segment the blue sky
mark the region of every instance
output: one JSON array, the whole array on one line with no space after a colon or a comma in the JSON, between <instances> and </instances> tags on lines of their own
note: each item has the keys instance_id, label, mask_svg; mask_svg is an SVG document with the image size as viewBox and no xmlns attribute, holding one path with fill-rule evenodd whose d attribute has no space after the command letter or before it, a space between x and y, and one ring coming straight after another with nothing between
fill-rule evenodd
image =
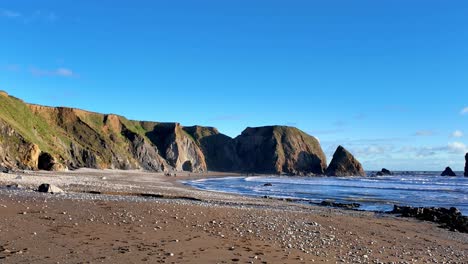
<instances>
[{"instance_id":1,"label":"blue sky","mask_svg":"<svg viewBox=\"0 0 468 264\"><path fill-rule=\"evenodd\" d=\"M395 170L441 170L449 165L456 170L463 170L464 154L468 150L468 15L467 1L396 0L366 1L276 1L272 0L180 1L142 1L0 0L0 88L29 102L48 105L77 107L99 112L120 114L132 119L160 121L176 121L186 125L194 124L216 126L221 132L234 137L246 127L276 124L295 126L319 138L329 158L338 144L348 147L361 161L367 170L385 167Z\"/></svg>"}]
</instances>

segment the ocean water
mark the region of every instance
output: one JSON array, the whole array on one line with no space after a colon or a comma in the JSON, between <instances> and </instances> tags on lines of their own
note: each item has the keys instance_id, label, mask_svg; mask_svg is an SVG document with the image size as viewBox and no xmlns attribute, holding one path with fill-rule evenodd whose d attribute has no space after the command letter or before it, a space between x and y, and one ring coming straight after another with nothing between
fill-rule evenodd
<instances>
[{"instance_id":1,"label":"ocean water","mask_svg":"<svg viewBox=\"0 0 468 264\"><path fill-rule=\"evenodd\" d=\"M324 200L345 203L357 203L361 204L360 210L381 211L391 211L394 204L401 205L417 206L456 207L461 211L463 215L468 215L468 177L442 177L433 172L406 172L398 175L374 177L307 177L265 176L212 178L183 182L186 184L199 189L211 191L233 193L251 196L267 196L281 198L289 198L300 199L304 202L310 202L319 203ZM269 182L273 186L264 186Z\"/></svg>"}]
</instances>

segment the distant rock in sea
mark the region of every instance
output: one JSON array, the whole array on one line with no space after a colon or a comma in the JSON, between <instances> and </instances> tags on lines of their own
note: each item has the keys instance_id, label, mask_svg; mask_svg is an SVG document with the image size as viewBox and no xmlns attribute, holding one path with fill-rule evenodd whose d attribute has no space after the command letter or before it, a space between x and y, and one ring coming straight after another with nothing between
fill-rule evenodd
<instances>
[{"instance_id":1,"label":"distant rock in sea","mask_svg":"<svg viewBox=\"0 0 468 264\"><path fill-rule=\"evenodd\" d=\"M446 168L441 174L441 176L456 176L456 175L450 167L446 167Z\"/></svg>"},{"instance_id":2,"label":"distant rock in sea","mask_svg":"<svg viewBox=\"0 0 468 264\"><path fill-rule=\"evenodd\" d=\"M382 170L381 171L376 173L376 176L388 176L393 175L393 173L387 169L386 168L382 168Z\"/></svg>"},{"instance_id":3,"label":"distant rock in sea","mask_svg":"<svg viewBox=\"0 0 468 264\"><path fill-rule=\"evenodd\" d=\"M367 176L360 162L349 152L343 147L339 146L335 152L332 160L326 171L326 176Z\"/></svg>"},{"instance_id":4,"label":"distant rock in sea","mask_svg":"<svg viewBox=\"0 0 468 264\"><path fill-rule=\"evenodd\" d=\"M468 153L466 153L465 158L465 167L464 176L467 177L468 177Z\"/></svg>"}]
</instances>

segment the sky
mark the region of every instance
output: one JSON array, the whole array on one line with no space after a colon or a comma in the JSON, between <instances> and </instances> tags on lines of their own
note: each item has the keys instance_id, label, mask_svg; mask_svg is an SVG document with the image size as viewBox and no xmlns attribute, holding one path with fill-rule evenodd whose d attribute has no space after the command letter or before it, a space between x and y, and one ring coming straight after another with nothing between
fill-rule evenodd
<instances>
[{"instance_id":1,"label":"sky","mask_svg":"<svg viewBox=\"0 0 468 264\"><path fill-rule=\"evenodd\" d=\"M280 125L295 126L319 139L330 161L336 146L342 145L353 153L369 171L385 167L392 170L443 170L447 165L458 171L463 170L465 154L468 148L468 1L398 0L330 0L324 1L302 0L280 1L275 0L171 1L61 0L0 0L0 89L31 103L82 108L91 111L120 114L135 120L175 121L187 126L196 124L217 127L219 131L232 137L238 136L247 126Z\"/></svg>"}]
</instances>

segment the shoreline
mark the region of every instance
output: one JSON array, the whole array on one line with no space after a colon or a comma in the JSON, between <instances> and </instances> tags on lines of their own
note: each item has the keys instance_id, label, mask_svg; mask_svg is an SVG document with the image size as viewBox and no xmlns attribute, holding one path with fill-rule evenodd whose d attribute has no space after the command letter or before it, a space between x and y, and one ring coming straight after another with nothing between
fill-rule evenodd
<instances>
[{"instance_id":1,"label":"shoreline","mask_svg":"<svg viewBox=\"0 0 468 264\"><path fill-rule=\"evenodd\" d=\"M22 175L0 174L0 186L15 183L31 188L45 182L57 185L67 191L77 192L61 195L43 194L26 190L0 189L0 261L7 263L29 262L44 263L74 263L85 260L92 262L115 263L291 263L381 262L385 263L402 261L423 263L435 260L459 263L466 259L468 250L468 235L445 230L432 223L362 211L353 211L310 205L303 205L284 201L202 191L189 187L177 181L212 177L243 176L239 174L222 175L202 174L169 177L159 174L136 171L102 171L85 169L73 172L33 172ZM132 196L122 196L123 190L132 193L147 193L148 197ZM88 194L79 191L115 192L120 195Z\"/></svg>"}]
</instances>

